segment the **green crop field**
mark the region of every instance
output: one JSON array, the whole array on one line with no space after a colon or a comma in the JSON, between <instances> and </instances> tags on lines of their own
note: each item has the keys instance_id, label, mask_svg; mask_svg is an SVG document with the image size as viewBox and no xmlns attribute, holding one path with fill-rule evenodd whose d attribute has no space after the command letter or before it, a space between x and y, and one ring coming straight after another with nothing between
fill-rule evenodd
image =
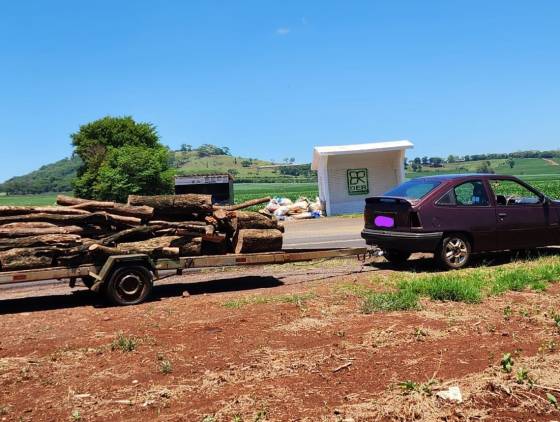
<instances>
[{"instance_id":1,"label":"green crop field","mask_svg":"<svg viewBox=\"0 0 560 422\"><path fill-rule=\"evenodd\" d=\"M294 200L303 195L313 201L318 194L317 183L240 183L234 185L235 202L239 203L248 200L268 196L283 196ZM55 203L57 194L36 195L26 195L0 196L0 205L37 206L54 205Z\"/></svg>"},{"instance_id":2,"label":"green crop field","mask_svg":"<svg viewBox=\"0 0 560 422\"><path fill-rule=\"evenodd\" d=\"M234 184L235 202L237 203L252 199L268 196L283 196L295 200L302 195L313 201L318 194L317 183L241 183ZM37 206L54 205L57 194L46 194L44 195L16 195L12 196L0 195L0 205L12 205ZM521 177L536 188L550 197L556 199L560 199L560 177L554 178L550 175L541 176L534 175Z\"/></svg>"}]
</instances>

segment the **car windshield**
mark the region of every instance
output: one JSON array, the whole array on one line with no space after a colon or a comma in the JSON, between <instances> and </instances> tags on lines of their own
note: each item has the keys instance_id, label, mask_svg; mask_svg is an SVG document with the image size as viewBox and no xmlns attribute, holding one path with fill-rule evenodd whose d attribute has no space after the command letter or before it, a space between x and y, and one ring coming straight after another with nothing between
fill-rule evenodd
<instances>
[{"instance_id":1,"label":"car windshield","mask_svg":"<svg viewBox=\"0 0 560 422\"><path fill-rule=\"evenodd\" d=\"M411 180L404 183L385 193L384 196L388 196L403 197L408 199L412 199L416 200L420 199L426 195L439 185L440 181Z\"/></svg>"}]
</instances>

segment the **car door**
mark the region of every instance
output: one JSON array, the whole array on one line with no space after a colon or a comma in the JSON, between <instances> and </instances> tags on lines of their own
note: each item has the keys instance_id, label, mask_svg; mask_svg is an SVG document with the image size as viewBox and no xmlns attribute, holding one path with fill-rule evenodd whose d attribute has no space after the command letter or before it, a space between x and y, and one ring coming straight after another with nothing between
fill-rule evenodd
<instances>
[{"instance_id":1,"label":"car door","mask_svg":"<svg viewBox=\"0 0 560 422\"><path fill-rule=\"evenodd\" d=\"M554 243L557 232L556 218L551 213L549 205L539 193L530 189L517 181L509 179L490 179L489 183L496 202L496 236L499 249L523 249L549 245Z\"/></svg>"},{"instance_id":2,"label":"car door","mask_svg":"<svg viewBox=\"0 0 560 422\"><path fill-rule=\"evenodd\" d=\"M440 230L448 232L463 232L468 234L472 237L473 243L472 247L475 252L496 250L495 215L495 209L489 198L489 190L483 181L478 178L458 183L452 187L434 203L432 224Z\"/></svg>"}]
</instances>

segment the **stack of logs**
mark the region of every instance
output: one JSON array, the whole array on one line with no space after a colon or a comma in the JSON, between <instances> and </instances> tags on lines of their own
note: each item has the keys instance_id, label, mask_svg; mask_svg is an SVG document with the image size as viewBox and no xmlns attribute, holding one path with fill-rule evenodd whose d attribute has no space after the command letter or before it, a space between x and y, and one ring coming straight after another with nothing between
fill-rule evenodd
<instances>
[{"instance_id":1,"label":"stack of logs","mask_svg":"<svg viewBox=\"0 0 560 422\"><path fill-rule=\"evenodd\" d=\"M54 266L72 266L102 262L110 255L118 255L139 253L148 254L153 258L176 258L180 256L187 256L277 251L282 248L283 227L274 218L255 212L239 211L245 208L269 201L270 198L257 199L239 205L225 206L212 205L211 195L185 194L186 195L129 196L127 204L94 201L61 195L57 196L57 206L43 207L0 206L0 271L40 268Z\"/></svg>"}]
</instances>

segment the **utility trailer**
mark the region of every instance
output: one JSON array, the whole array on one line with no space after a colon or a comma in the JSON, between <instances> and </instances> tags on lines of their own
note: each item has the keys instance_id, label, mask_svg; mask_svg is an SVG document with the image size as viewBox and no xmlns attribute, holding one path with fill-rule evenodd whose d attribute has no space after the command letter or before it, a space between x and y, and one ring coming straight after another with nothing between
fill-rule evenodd
<instances>
[{"instance_id":1,"label":"utility trailer","mask_svg":"<svg viewBox=\"0 0 560 422\"><path fill-rule=\"evenodd\" d=\"M154 280L160 279L160 272L169 271L175 271L178 276L185 270L200 268L210 268L249 265L279 264L352 256L365 257L367 253L366 247L359 248L340 248L301 250L284 250L276 252L270 252L247 254L236 254L183 257L176 259L159 259L155 260L144 254L118 255L109 256L103 264L91 264L74 267L54 267L16 271L0 272L0 285L5 284L29 282L56 279L69 279L69 286L74 287L77 279L81 279L84 284L94 292L101 293L112 303L118 305L132 305L142 303L149 295L152 289Z\"/></svg>"}]
</instances>

